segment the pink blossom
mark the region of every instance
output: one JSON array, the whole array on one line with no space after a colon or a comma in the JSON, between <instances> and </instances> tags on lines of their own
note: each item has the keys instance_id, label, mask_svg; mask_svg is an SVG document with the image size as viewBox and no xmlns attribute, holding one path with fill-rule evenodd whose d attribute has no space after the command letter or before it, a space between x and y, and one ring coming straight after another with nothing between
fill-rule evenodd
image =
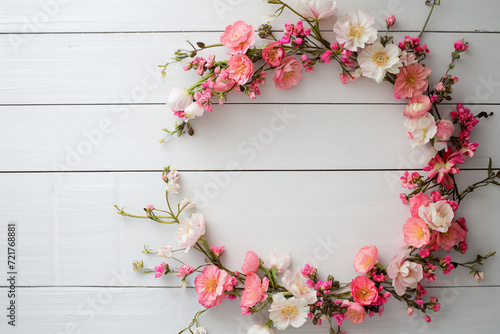
<instances>
[{"instance_id":1,"label":"pink blossom","mask_svg":"<svg viewBox=\"0 0 500 334\"><path fill-rule=\"evenodd\" d=\"M182 265L178 270L177 277L184 277L182 276L190 275L194 270L195 269L186 265Z\"/></svg>"},{"instance_id":2,"label":"pink blossom","mask_svg":"<svg viewBox=\"0 0 500 334\"><path fill-rule=\"evenodd\" d=\"M251 251L247 251L245 259L244 262L241 268L243 274L247 275L253 273L257 272L258 269L260 265L260 260L258 256L255 252Z\"/></svg>"},{"instance_id":3,"label":"pink blossom","mask_svg":"<svg viewBox=\"0 0 500 334\"><path fill-rule=\"evenodd\" d=\"M235 284L236 283L226 271L220 269L213 265L204 268L201 274L196 277L195 282L195 288L198 295L198 302L205 307L210 308L219 305L226 296L223 291L232 291Z\"/></svg>"},{"instance_id":4,"label":"pink blossom","mask_svg":"<svg viewBox=\"0 0 500 334\"><path fill-rule=\"evenodd\" d=\"M289 56L284 58L281 66L276 69L273 79L276 87L284 89L288 89L292 87L296 86L302 77L302 67L300 63L294 56Z\"/></svg>"},{"instance_id":5,"label":"pink blossom","mask_svg":"<svg viewBox=\"0 0 500 334\"><path fill-rule=\"evenodd\" d=\"M310 278L308 277L316 273L316 269L313 267L307 264L305 264L304 269L301 270L301 274L306 278Z\"/></svg>"},{"instance_id":6,"label":"pink blossom","mask_svg":"<svg viewBox=\"0 0 500 334\"><path fill-rule=\"evenodd\" d=\"M419 118L425 115L431 108L432 104L428 96L424 95L416 95L411 98L408 103L403 114L409 118Z\"/></svg>"},{"instance_id":7,"label":"pink blossom","mask_svg":"<svg viewBox=\"0 0 500 334\"><path fill-rule=\"evenodd\" d=\"M408 171L404 171L406 172L400 178L402 182L402 187L405 188L412 189L416 189L417 187L416 181L418 181L421 177L419 173L418 172L414 172L410 174Z\"/></svg>"},{"instance_id":8,"label":"pink blossom","mask_svg":"<svg viewBox=\"0 0 500 334\"><path fill-rule=\"evenodd\" d=\"M262 56L264 60L268 65L272 67L276 67L280 65L285 55L284 49L280 47L279 46L278 42L273 42L264 48L262 52Z\"/></svg>"},{"instance_id":9,"label":"pink blossom","mask_svg":"<svg viewBox=\"0 0 500 334\"><path fill-rule=\"evenodd\" d=\"M406 288L415 288L417 284L423 277L423 270L422 265L412 262L406 260L412 249L408 249L403 252L393 257L387 269L387 273L389 277L393 280L392 284L395 289L396 293L401 296L404 295Z\"/></svg>"},{"instance_id":10,"label":"pink blossom","mask_svg":"<svg viewBox=\"0 0 500 334\"><path fill-rule=\"evenodd\" d=\"M431 322L431 320L430 316L426 315L424 318L425 321L427 322Z\"/></svg>"},{"instance_id":11,"label":"pink blossom","mask_svg":"<svg viewBox=\"0 0 500 334\"><path fill-rule=\"evenodd\" d=\"M444 141L446 141L450 139L454 131L454 126L453 122L445 119L442 119L436 123L437 129L436 137Z\"/></svg>"},{"instance_id":12,"label":"pink blossom","mask_svg":"<svg viewBox=\"0 0 500 334\"><path fill-rule=\"evenodd\" d=\"M246 55L238 54L228 59L228 64L229 66L227 70L230 74L230 78L240 85L244 85L251 77L253 74L253 63Z\"/></svg>"},{"instance_id":13,"label":"pink blossom","mask_svg":"<svg viewBox=\"0 0 500 334\"><path fill-rule=\"evenodd\" d=\"M267 292L269 284L269 280L266 276L262 282L258 276L254 273L250 273L252 274L247 275L244 286L244 290L241 295L241 301L240 306L244 309L251 307L267 298Z\"/></svg>"},{"instance_id":14,"label":"pink blossom","mask_svg":"<svg viewBox=\"0 0 500 334\"><path fill-rule=\"evenodd\" d=\"M165 263L161 263L159 266L155 266L155 278L159 278L160 277L165 273L166 269L166 265Z\"/></svg>"},{"instance_id":15,"label":"pink blossom","mask_svg":"<svg viewBox=\"0 0 500 334\"><path fill-rule=\"evenodd\" d=\"M422 247L428 244L430 240L430 233L429 229L427 225L421 218L410 217L403 226L404 239L407 244L413 247L418 248Z\"/></svg>"},{"instance_id":16,"label":"pink blossom","mask_svg":"<svg viewBox=\"0 0 500 334\"><path fill-rule=\"evenodd\" d=\"M378 291L376 288L375 283L365 276L358 276L352 280L351 285L351 292L355 302L364 305L369 305L377 299L378 295Z\"/></svg>"},{"instance_id":17,"label":"pink blossom","mask_svg":"<svg viewBox=\"0 0 500 334\"><path fill-rule=\"evenodd\" d=\"M329 17L337 13L338 10L335 7L337 2L330 0L300 0L295 3L296 9L303 17L320 21Z\"/></svg>"},{"instance_id":18,"label":"pink blossom","mask_svg":"<svg viewBox=\"0 0 500 334\"><path fill-rule=\"evenodd\" d=\"M431 72L431 69L423 66L419 64L410 65L401 67L399 73L396 75L396 79L394 87L394 93L399 95L402 98L411 98L414 96L422 95L423 91L428 88L428 82L427 78Z\"/></svg>"},{"instance_id":19,"label":"pink blossom","mask_svg":"<svg viewBox=\"0 0 500 334\"><path fill-rule=\"evenodd\" d=\"M341 326L342 323L345 318L345 315L341 313L336 313L331 316L336 319L337 326Z\"/></svg>"},{"instance_id":20,"label":"pink blossom","mask_svg":"<svg viewBox=\"0 0 500 334\"><path fill-rule=\"evenodd\" d=\"M438 230L433 232L437 234L436 237L436 243L448 252L450 251L453 246L457 245L461 242L465 241L466 235L466 231L463 230L457 222L452 222L448 230L444 233L440 233Z\"/></svg>"},{"instance_id":21,"label":"pink blossom","mask_svg":"<svg viewBox=\"0 0 500 334\"><path fill-rule=\"evenodd\" d=\"M407 313L409 316L413 315L414 311L415 310L411 307L408 307L407 312Z\"/></svg>"},{"instance_id":22,"label":"pink blossom","mask_svg":"<svg viewBox=\"0 0 500 334\"><path fill-rule=\"evenodd\" d=\"M444 92L446 88L445 87L443 83L444 82L440 82L434 86L435 90L438 92Z\"/></svg>"},{"instance_id":23,"label":"pink blossom","mask_svg":"<svg viewBox=\"0 0 500 334\"><path fill-rule=\"evenodd\" d=\"M342 83L343 85L344 83L344 85L348 83L349 77L347 74L344 73L339 75L341 76L339 77Z\"/></svg>"},{"instance_id":24,"label":"pink blossom","mask_svg":"<svg viewBox=\"0 0 500 334\"><path fill-rule=\"evenodd\" d=\"M474 279L478 282L482 281L485 277L484 272L480 271L474 274Z\"/></svg>"},{"instance_id":25,"label":"pink blossom","mask_svg":"<svg viewBox=\"0 0 500 334\"><path fill-rule=\"evenodd\" d=\"M396 19L394 15L391 14L387 17L386 22L388 27L390 27L394 25Z\"/></svg>"},{"instance_id":26,"label":"pink blossom","mask_svg":"<svg viewBox=\"0 0 500 334\"><path fill-rule=\"evenodd\" d=\"M463 51L467 50L469 46L468 45L466 42L465 44L463 40L458 40L454 42L454 46L455 50L459 51Z\"/></svg>"},{"instance_id":27,"label":"pink blossom","mask_svg":"<svg viewBox=\"0 0 500 334\"><path fill-rule=\"evenodd\" d=\"M214 84L213 90L217 93L225 92L230 90L235 84L234 80L231 79L230 74L227 70L222 70L217 77Z\"/></svg>"},{"instance_id":28,"label":"pink blossom","mask_svg":"<svg viewBox=\"0 0 500 334\"><path fill-rule=\"evenodd\" d=\"M430 205L431 201L430 197L425 194L421 192L410 198L409 203L412 218L413 217L419 217L418 211L421 206L425 206Z\"/></svg>"},{"instance_id":29,"label":"pink blossom","mask_svg":"<svg viewBox=\"0 0 500 334\"><path fill-rule=\"evenodd\" d=\"M232 25L228 25L225 30L225 32L221 35L220 40L223 45L232 48L228 53L229 55L244 54L248 49L251 46L255 43L256 39L253 35L254 33L254 29L252 25L249 25L242 21L237 21Z\"/></svg>"},{"instance_id":30,"label":"pink blossom","mask_svg":"<svg viewBox=\"0 0 500 334\"><path fill-rule=\"evenodd\" d=\"M355 270L359 273L364 274L371 270L378 261L378 251L375 245L368 246L363 246L357 254L354 262L354 266Z\"/></svg>"},{"instance_id":31,"label":"pink blossom","mask_svg":"<svg viewBox=\"0 0 500 334\"><path fill-rule=\"evenodd\" d=\"M224 252L225 246L212 246L209 248L212 252L212 253L218 257Z\"/></svg>"},{"instance_id":32,"label":"pink blossom","mask_svg":"<svg viewBox=\"0 0 500 334\"><path fill-rule=\"evenodd\" d=\"M364 307L361 304L357 303L351 303L348 307L348 308L345 314L345 318L355 324L360 324L365 319L366 315L366 311Z\"/></svg>"},{"instance_id":33,"label":"pink blossom","mask_svg":"<svg viewBox=\"0 0 500 334\"><path fill-rule=\"evenodd\" d=\"M453 152L452 148L448 147L446 151L440 155L439 153L430 161L428 165L423 168L424 171L428 171L427 177L430 178L437 176L437 182L444 185L449 189L453 188L454 183L449 174L456 174L460 171L457 166L465 161L459 152Z\"/></svg>"}]
</instances>

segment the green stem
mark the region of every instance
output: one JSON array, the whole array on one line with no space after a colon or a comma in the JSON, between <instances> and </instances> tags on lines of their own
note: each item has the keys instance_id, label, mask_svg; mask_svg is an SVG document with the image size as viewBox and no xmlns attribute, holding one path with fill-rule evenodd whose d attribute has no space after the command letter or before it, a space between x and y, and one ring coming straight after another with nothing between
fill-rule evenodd
<instances>
[{"instance_id":1,"label":"green stem","mask_svg":"<svg viewBox=\"0 0 500 334\"><path fill-rule=\"evenodd\" d=\"M427 18L418 36L419 39L423 34L428 23L432 14L434 8L436 4L436 2L434 1L431 8Z\"/></svg>"}]
</instances>

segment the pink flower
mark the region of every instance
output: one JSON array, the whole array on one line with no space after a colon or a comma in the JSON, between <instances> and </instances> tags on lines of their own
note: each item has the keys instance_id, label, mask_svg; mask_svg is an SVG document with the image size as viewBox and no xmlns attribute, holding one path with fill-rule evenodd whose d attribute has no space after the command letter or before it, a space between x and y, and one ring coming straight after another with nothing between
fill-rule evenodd
<instances>
[{"instance_id":1,"label":"pink flower","mask_svg":"<svg viewBox=\"0 0 500 334\"><path fill-rule=\"evenodd\" d=\"M302 77L302 67L300 63L294 56L289 56L284 58L281 66L276 69L273 79L276 87L283 89L288 89L292 87L296 86Z\"/></svg>"},{"instance_id":2,"label":"pink flower","mask_svg":"<svg viewBox=\"0 0 500 334\"><path fill-rule=\"evenodd\" d=\"M259 277L254 273L250 273L252 274L247 275L244 286L244 290L241 295L241 300L240 305L242 308L242 310L251 307L267 298L267 292L269 284L269 279L266 277L261 281Z\"/></svg>"},{"instance_id":3,"label":"pink flower","mask_svg":"<svg viewBox=\"0 0 500 334\"><path fill-rule=\"evenodd\" d=\"M265 47L262 51L262 56L265 61L268 65L272 67L276 67L280 65L285 55L284 49L280 47L279 46L278 42L274 42Z\"/></svg>"},{"instance_id":4,"label":"pink flower","mask_svg":"<svg viewBox=\"0 0 500 334\"><path fill-rule=\"evenodd\" d=\"M190 275L194 270L195 269L186 265L182 265L178 270L177 277L184 277L182 276Z\"/></svg>"},{"instance_id":5,"label":"pink flower","mask_svg":"<svg viewBox=\"0 0 500 334\"><path fill-rule=\"evenodd\" d=\"M469 46L462 40L458 40L454 42L454 46L455 50L459 51L463 51L467 50Z\"/></svg>"},{"instance_id":6,"label":"pink flower","mask_svg":"<svg viewBox=\"0 0 500 334\"><path fill-rule=\"evenodd\" d=\"M254 33L254 29L252 25L249 25L242 21L237 21L232 25L228 25L225 30L225 32L221 35L220 40L223 45L232 48L228 53L229 55L244 54L248 49L251 46L255 43L256 39L253 35Z\"/></svg>"},{"instance_id":7,"label":"pink flower","mask_svg":"<svg viewBox=\"0 0 500 334\"><path fill-rule=\"evenodd\" d=\"M357 303L351 303L348 307L344 317L355 324L360 324L365 319L366 315L366 311L364 307L361 304Z\"/></svg>"},{"instance_id":8,"label":"pink flower","mask_svg":"<svg viewBox=\"0 0 500 334\"><path fill-rule=\"evenodd\" d=\"M422 247L428 244L430 240L430 233L429 229L427 225L421 218L410 217L403 226L404 239L407 244L416 248Z\"/></svg>"},{"instance_id":9,"label":"pink flower","mask_svg":"<svg viewBox=\"0 0 500 334\"><path fill-rule=\"evenodd\" d=\"M349 77L347 74L343 73L339 75L339 77L342 83L342 84L346 85L348 83Z\"/></svg>"},{"instance_id":10,"label":"pink flower","mask_svg":"<svg viewBox=\"0 0 500 334\"><path fill-rule=\"evenodd\" d=\"M165 263L161 263L159 266L155 266L155 278L158 278L162 276L165 272L166 271L166 267Z\"/></svg>"},{"instance_id":11,"label":"pink flower","mask_svg":"<svg viewBox=\"0 0 500 334\"><path fill-rule=\"evenodd\" d=\"M453 246L457 245L461 242L465 241L466 237L466 231L463 230L457 222L452 222L446 233L440 233L439 231L435 231L432 233L436 233L436 244L440 246L445 250L449 252Z\"/></svg>"},{"instance_id":12,"label":"pink flower","mask_svg":"<svg viewBox=\"0 0 500 334\"><path fill-rule=\"evenodd\" d=\"M392 26L396 23L395 22L396 19L394 15L390 14L387 18L386 20L387 26L391 27Z\"/></svg>"},{"instance_id":13,"label":"pink flower","mask_svg":"<svg viewBox=\"0 0 500 334\"><path fill-rule=\"evenodd\" d=\"M430 203L428 206L419 208L419 217L423 219L425 223L429 224L429 227L440 232L445 233L451 225L454 214L451 205L442 200L434 203Z\"/></svg>"},{"instance_id":14,"label":"pink flower","mask_svg":"<svg viewBox=\"0 0 500 334\"><path fill-rule=\"evenodd\" d=\"M485 277L484 272L480 271L474 274L474 278L477 282L481 282Z\"/></svg>"},{"instance_id":15,"label":"pink flower","mask_svg":"<svg viewBox=\"0 0 500 334\"><path fill-rule=\"evenodd\" d=\"M402 187L405 188L412 189L416 189L417 187L416 181L418 181L421 177L421 176L418 172L414 172L410 174L408 171L404 171L406 172L400 178L402 182Z\"/></svg>"},{"instance_id":16,"label":"pink flower","mask_svg":"<svg viewBox=\"0 0 500 334\"><path fill-rule=\"evenodd\" d=\"M404 295L406 288L415 288L417 284L423 277L423 270L422 265L411 262L406 260L407 256L411 253L411 249L404 250L404 252L393 257L387 269L388 276L393 280L392 284L395 289L396 293L401 296Z\"/></svg>"},{"instance_id":17,"label":"pink flower","mask_svg":"<svg viewBox=\"0 0 500 334\"><path fill-rule=\"evenodd\" d=\"M445 119L442 119L436 123L437 129L436 137L437 137L442 140L445 141L449 140L452 135L454 131L454 126L453 122Z\"/></svg>"},{"instance_id":18,"label":"pink flower","mask_svg":"<svg viewBox=\"0 0 500 334\"><path fill-rule=\"evenodd\" d=\"M229 67L227 69L228 73L229 71L230 78L240 85L244 84L250 79L253 74L253 63L246 55L238 54L229 59L228 62Z\"/></svg>"},{"instance_id":19,"label":"pink flower","mask_svg":"<svg viewBox=\"0 0 500 334\"><path fill-rule=\"evenodd\" d=\"M434 86L435 90L438 92L444 92L446 88L445 87L443 83L444 82L440 82Z\"/></svg>"},{"instance_id":20,"label":"pink flower","mask_svg":"<svg viewBox=\"0 0 500 334\"><path fill-rule=\"evenodd\" d=\"M453 152L451 147L447 147L449 148L441 155L439 153L430 161L428 165L423 168L424 171L428 171L427 178L434 178L437 174L437 182L444 185L449 189L453 188L454 183L449 174L457 174L459 171L457 165L465 162L465 158L458 152Z\"/></svg>"},{"instance_id":21,"label":"pink flower","mask_svg":"<svg viewBox=\"0 0 500 334\"><path fill-rule=\"evenodd\" d=\"M359 273L364 274L371 270L378 261L378 251L375 245L368 246L364 246L357 254L354 262L354 266L355 270Z\"/></svg>"},{"instance_id":22,"label":"pink flower","mask_svg":"<svg viewBox=\"0 0 500 334\"><path fill-rule=\"evenodd\" d=\"M425 207L431 203L431 201L430 197L425 194L421 192L416 195L412 196L409 201L410 210L412 218L413 217L419 217L419 213L418 212L420 207L423 206Z\"/></svg>"},{"instance_id":23,"label":"pink flower","mask_svg":"<svg viewBox=\"0 0 500 334\"><path fill-rule=\"evenodd\" d=\"M223 291L232 291L235 283L229 274L225 271L220 269L213 265L205 267L201 274L196 277L195 282L195 288L198 294L198 302L205 307L210 308L219 305L226 296Z\"/></svg>"},{"instance_id":24,"label":"pink flower","mask_svg":"<svg viewBox=\"0 0 500 334\"><path fill-rule=\"evenodd\" d=\"M411 98L414 96L422 95L423 91L428 88L428 82L427 78L431 72L431 69L423 66L419 64L414 64L412 65L404 66L400 68L400 72L396 75L396 79L394 87L394 93L399 95L402 98Z\"/></svg>"},{"instance_id":25,"label":"pink flower","mask_svg":"<svg viewBox=\"0 0 500 334\"><path fill-rule=\"evenodd\" d=\"M228 91L233 88L235 84L234 80L231 78L230 73L226 70L222 70L218 75L215 81L213 89L216 93L219 93Z\"/></svg>"},{"instance_id":26,"label":"pink flower","mask_svg":"<svg viewBox=\"0 0 500 334\"><path fill-rule=\"evenodd\" d=\"M355 302L364 305L369 305L373 302L378 298L378 291L375 285L375 283L365 276L358 276L352 280L351 285L351 292Z\"/></svg>"},{"instance_id":27,"label":"pink flower","mask_svg":"<svg viewBox=\"0 0 500 334\"><path fill-rule=\"evenodd\" d=\"M200 213L195 213L190 218L184 217L180 219L179 228L176 234L176 238L180 246L186 248L186 253L194 245L195 245L199 238L205 234L205 217Z\"/></svg>"},{"instance_id":28,"label":"pink flower","mask_svg":"<svg viewBox=\"0 0 500 334\"><path fill-rule=\"evenodd\" d=\"M417 95L412 97L409 101L403 114L409 118L419 118L425 115L431 108L432 104L428 96L424 95Z\"/></svg>"},{"instance_id":29,"label":"pink flower","mask_svg":"<svg viewBox=\"0 0 500 334\"><path fill-rule=\"evenodd\" d=\"M260 260L256 253L252 251L248 251L245 258L244 262L241 268L243 274L247 275L253 273L257 272L258 269L260 265Z\"/></svg>"},{"instance_id":30,"label":"pink flower","mask_svg":"<svg viewBox=\"0 0 500 334\"><path fill-rule=\"evenodd\" d=\"M218 257L224 252L225 246L212 246L209 248L212 252L212 253Z\"/></svg>"}]
</instances>

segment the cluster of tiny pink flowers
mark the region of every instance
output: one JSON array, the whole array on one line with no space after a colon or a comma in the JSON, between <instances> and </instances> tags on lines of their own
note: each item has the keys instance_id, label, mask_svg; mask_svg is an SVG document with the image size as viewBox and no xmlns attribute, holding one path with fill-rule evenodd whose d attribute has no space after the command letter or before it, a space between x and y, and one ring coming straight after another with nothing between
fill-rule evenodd
<instances>
[{"instance_id":1,"label":"cluster of tiny pink flowers","mask_svg":"<svg viewBox=\"0 0 500 334\"><path fill-rule=\"evenodd\" d=\"M457 106L457 111L452 111L450 114L453 120L457 121L460 125L461 131L459 136L462 147L466 149L464 154L470 157L474 155L475 150L478 145L477 143L470 144L469 142L471 133L473 129L479 122L470 111L470 109L466 108L460 103ZM468 147L471 150L467 150Z\"/></svg>"},{"instance_id":2,"label":"cluster of tiny pink flowers","mask_svg":"<svg viewBox=\"0 0 500 334\"><path fill-rule=\"evenodd\" d=\"M407 171L406 170L402 177L401 175L402 186L403 188L412 189L416 189L417 187L417 181L420 180L421 176L418 172L412 172L411 174Z\"/></svg>"},{"instance_id":3,"label":"cluster of tiny pink flowers","mask_svg":"<svg viewBox=\"0 0 500 334\"><path fill-rule=\"evenodd\" d=\"M451 260L451 256L449 255L440 260L440 266L443 270L443 273L446 274L450 273L455 267L452 262Z\"/></svg>"},{"instance_id":4,"label":"cluster of tiny pink flowers","mask_svg":"<svg viewBox=\"0 0 500 334\"><path fill-rule=\"evenodd\" d=\"M265 83L265 79L267 72L263 71L261 71L253 80L248 86L249 86L249 88L246 92L247 95L252 99L254 99L261 94L259 88L260 85L264 85Z\"/></svg>"},{"instance_id":5,"label":"cluster of tiny pink flowers","mask_svg":"<svg viewBox=\"0 0 500 334\"><path fill-rule=\"evenodd\" d=\"M413 50L414 54L418 56L424 54L429 53L429 49L428 49L426 44L420 44L420 38L416 37L405 36L404 41L405 42L400 42L399 45L400 49L404 51L407 50Z\"/></svg>"},{"instance_id":6,"label":"cluster of tiny pink flowers","mask_svg":"<svg viewBox=\"0 0 500 334\"><path fill-rule=\"evenodd\" d=\"M214 55L209 55L207 59L206 59L202 57L198 57L194 58L191 62L187 63L183 68L186 72L192 69L195 69L198 75L203 76L203 75L207 69L211 69L214 65L214 61L215 57Z\"/></svg>"},{"instance_id":7,"label":"cluster of tiny pink flowers","mask_svg":"<svg viewBox=\"0 0 500 334\"><path fill-rule=\"evenodd\" d=\"M288 44L293 41L293 45L300 46L304 42L304 38L311 34L311 29L304 29L302 21L298 21L295 26L291 21L285 24L284 36L278 40L278 45L283 45Z\"/></svg>"}]
</instances>

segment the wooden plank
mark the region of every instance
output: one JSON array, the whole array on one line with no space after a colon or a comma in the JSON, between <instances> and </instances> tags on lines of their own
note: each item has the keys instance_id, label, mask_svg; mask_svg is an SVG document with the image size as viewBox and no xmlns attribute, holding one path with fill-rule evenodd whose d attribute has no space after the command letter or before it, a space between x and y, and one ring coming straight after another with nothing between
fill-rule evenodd
<instances>
[{"instance_id":1,"label":"wooden plank","mask_svg":"<svg viewBox=\"0 0 500 334\"><path fill-rule=\"evenodd\" d=\"M62 32L173 31L222 30L228 25L238 20L244 20L258 27L262 22L262 16L266 13L272 12L278 7L256 0L217 0L213 1L195 0L184 1L173 4L172 1L150 0L146 4L131 0L109 0L105 1L91 0L83 2L77 1L49 0L38 2L34 0L21 1L5 0L0 5L0 13L3 13L0 28L1 32ZM427 29L441 31L452 31L457 29L456 21L460 20L459 31L498 31L495 14L498 10L498 3L493 0L482 0L481 5L465 0L455 0L451 3L444 2L436 9ZM385 2L370 2L358 0L336 2L341 14L354 10L362 10L376 15L378 28L385 27L384 20L390 12L397 15L396 29L420 31L429 9L420 1L404 0L393 0ZM275 21L277 27L292 19L292 15L286 15ZM332 29L333 19L322 24L324 29Z\"/></svg>"},{"instance_id":2,"label":"wooden plank","mask_svg":"<svg viewBox=\"0 0 500 334\"><path fill-rule=\"evenodd\" d=\"M317 266L325 277L329 272L342 282L348 282L355 274L352 265L355 254L364 245L375 244L379 249L382 262L387 263L396 251L402 225L409 216L408 209L400 203L398 194L403 190L396 181L401 172L259 172L231 173L192 172L181 175L182 192L175 199L190 196L198 203L198 209L207 216L207 237L212 245L226 245L226 251L222 259L229 268L238 269L241 265L247 250L254 250L264 259L273 249L289 248L294 260L292 267L297 270L307 263ZM132 261L143 258L148 268L157 265L162 259L141 254L144 244L154 248L167 245L176 245L175 236L176 227L117 215L112 205L116 204L134 214L141 214L143 208L149 203L159 208L164 207L164 188L160 173L73 173L69 174L22 173L18 174L1 174L0 208L5 222L16 221L18 225L19 284L25 286L102 286L120 277L132 286L179 286L178 277L156 279L151 275L137 274L130 269ZM465 257L456 255L458 259L473 259L477 253L486 253L498 247L500 234L498 196L500 189L490 187L476 191L460 210L459 215L466 215L470 229L468 240L471 249ZM482 283L478 283L462 269L440 278L436 285L470 286L500 284L500 256L490 259L484 269L487 279ZM483 178L484 171L463 171L459 176L461 187ZM203 262L202 258L191 253L179 255L189 264L196 265ZM6 262L4 251L0 256L0 262Z\"/></svg>"},{"instance_id":3,"label":"wooden plank","mask_svg":"<svg viewBox=\"0 0 500 334\"><path fill-rule=\"evenodd\" d=\"M196 132L195 137L170 138L169 142L160 145L157 141L166 135L160 128L173 126L175 118L165 106L106 105L102 106L18 106L0 107L3 121L0 125L0 169L6 171L140 170L160 170L164 164L175 163L176 167L183 170L290 169L399 169L419 167L417 150L412 152L403 128L402 105L227 105L192 122ZM465 164L464 168L487 168L489 156L493 158L494 166L500 167L500 151L495 147L500 140L500 117L497 115L481 122L471 139L481 144L475 157ZM497 111L497 106L488 104L479 110ZM452 105L440 108L443 115L452 110Z\"/></svg>"},{"instance_id":4,"label":"wooden plank","mask_svg":"<svg viewBox=\"0 0 500 334\"><path fill-rule=\"evenodd\" d=\"M8 40L13 35L0 35L0 47L4 59L0 67L4 79L0 83L0 104L42 104L163 103L170 89L175 86L190 87L197 79L197 74L184 72L179 64L170 68L166 79L161 79L157 65L166 62L176 48L187 46L185 40L202 40L208 43L218 42L219 33L182 33L171 34L62 34L34 35L27 48L15 51ZM457 101L475 104L482 103L500 103L498 91L500 78L490 70L495 61L500 42L500 34L443 33L428 33L424 38L431 52L426 63L434 72L433 85L446 70L454 40L464 38L471 42L470 52L462 57L454 72L461 80L454 88L454 96ZM321 64L313 74L305 75L299 87L286 91L275 88L271 80L262 90L262 95L257 102L270 103L402 103L393 98L392 87L387 83L377 85L370 79L359 80L344 87L338 78L339 70L335 65ZM251 103L248 97L240 95L231 97L230 102ZM219 49L216 54L224 58L225 50Z\"/></svg>"},{"instance_id":5,"label":"wooden plank","mask_svg":"<svg viewBox=\"0 0 500 334\"><path fill-rule=\"evenodd\" d=\"M153 332L161 328L164 333L177 333L190 322L190 317L197 311L202 309L197 303L196 292L192 289L175 289L153 288L148 289L99 287L101 288L18 288L18 317L15 333L92 333L117 332L124 333ZM493 315L500 292L498 286L485 288L462 288L430 289L429 294L439 297L442 306L439 312L430 314L432 322L427 324L417 312L410 318L406 313L406 308L394 299L389 302L382 317L366 318L362 324L357 325L344 321L343 330L362 334L377 331L392 333L416 334L421 333L459 333L473 331L484 333L495 333L500 323L499 318ZM200 319L200 325L205 326L209 333L230 334L246 334L249 326L255 323L262 323L267 320L265 312L252 316L240 316L238 302L226 300L219 306L205 313ZM297 333L324 334L329 330L326 323L320 327L308 323L298 329L288 328L286 333ZM2 320L0 327L2 331L15 332ZM459 316L473 312L474 318ZM1 295L6 296L6 288L0 288Z\"/></svg>"}]
</instances>

